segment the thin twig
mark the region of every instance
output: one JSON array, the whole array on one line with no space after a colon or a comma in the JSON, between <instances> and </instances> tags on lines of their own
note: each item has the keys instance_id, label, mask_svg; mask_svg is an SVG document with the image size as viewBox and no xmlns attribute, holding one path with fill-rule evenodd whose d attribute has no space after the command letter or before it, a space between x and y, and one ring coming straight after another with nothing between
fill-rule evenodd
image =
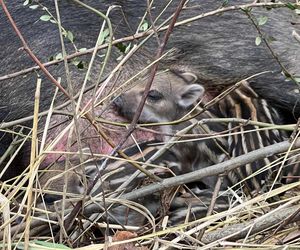
<instances>
[{"instance_id":1,"label":"thin twig","mask_svg":"<svg viewBox=\"0 0 300 250\"><path fill-rule=\"evenodd\" d=\"M297 204L296 206L280 209L275 212L270 214L271 215L266 214L264 219L260 221L260 218L255 219L245 223L237 224L226 227L216 232L212 232L207 234L203 236L202 241L207 244L215 242L230 235L235 235L229 238L225 238L228 240L229 239L233 241L238 241L236 240L242 239L246 236L248 232L247 232L246 228L252 227L251 234L254 234L262 231L268 228L272 228L277 225L291 216L297 211L299 211L299 207ZM293 222L300 219L299 217L294 220L289 221L289 223Z\"/></svg>"},{"instance_id":2,"label":"thin twig","mask_svg":"<svg viewBox=\"0 0 300 250\"><path fill-rule=\"evenodd\" d=\"M9 20L10 23L17 35L21 41L24 49L31 58L39 67L54 84L69 98L67 99L71 99L71 97L69 94L61 85L49 72L45 67L38 59L31 50L28 45L26 41L22 35L20 31L16 25L5 4L3 0L0 0L0 4L1 4L4 11L4 12Z\"/></svg>"},{"instance_id":3,"label":"thin twig","mask_svg":"<svg viewBox=\"0 0 300 250\"><path fill-rule=\"evenodd\" d=\"M272 155L284 152L292 145L287 141L282 142L252 151L244 155L239 156L230 160L220 163L214 165L209 167L178 176L165 179L160 183L157 183L146 186L129 193L123 195L119 198L125 199L134 200L140 197L143 197L168 188L201 180L203 178L211 176L219 175L232 170L240 166L242 166L262 158L268 157ZM296 148L300 146L300 138L295 143L293 148Z\"/></svg>"},{"instance_id":4,"label":"thin twig","mask_svg":"<svg viewBox=\"0 0 300 250\"><path fill-rule=\"evenodd\" d=\"M37 83L35 95L34 110L34 120L32 131L31 153L30 158L30 166L28 176L29 174L29 182L25 196L26 197L27 195L27 209L25 219L26 217L26 228L24 233L25 237L25 250L29 249L30 228L31 216L31 212L33 201L33 191L32 189L38 166L38 165L35 164L37 153L38 155L37 147L38 137L37 139L38 121L38 117L40 98L41 79L37 79Z\"/></svg>"},{"instance_id":5,"label":"thin twig","mask_svg":"<svg viewBox=\"0 0 300 250\"><path fill-rule=\"evenodd\" d=\"M291 79L298 87L299 89L300 85L293 75L289 72L285 66L283 65L278 56L272 48L269 42L261 30L254 16L251 14L250 9L244 9L244 12L248 17L251 21L253 25L256 29L261 39L262 39L269 50L272 56L276 61L285 75L287 77Z\"/></svg>"},{"instance_id":6,"label":"thin twig","mask_svg":"<svg viewBox=\"0 0 300 250\"><path fill-rule=\"evenodd\" d=\"M64 90L60 84L49 72L34 55L30 49L27 45L26 41L25 41L10 14L7 9L3 0L0 0L0 2L10 22L21 41L22 41L24 48L26 47L25 51L29 54L33 61L39 65L41 69L46 75L64 94L70 100L73 98ZM98 134L106 141L111 148L116 148L113 142L105 133L97 123L90 112L86 112L84 115L85 117L95 129ZM161 179L150 172L145 169L141 168L138 164L132 163L134 167L135 167L148 176L152 179L159 181ZM118 148L117 153L126 159L130 159L125 153Z\"/></svg>"},{"instance_id":7,"label":"thin twig","mask_svg":"<svg viewBox=\"0 0 300 250\"><path fill-rule=\"evenodd\" d=\"M248 4L231 6L222 8L195 16L178 22L174 25L176 27L190 23L206 17L217 15L226 12L231 11L242 10L246 8L259 8L263 7L274 8L279 8L286 7L286 3L277 3L267 2L265 3L252 3ZM111 45L113 45L139 39L140 38L145 37L154 33L154 32L151 28L147 31L143 32L122 38L114 40ZM0 81L16 77L20 75L28 73L39 69L39 66L34 66L23 70L5 75L0 77ZM84 51L78 52L67 56L68 60L78 57L93 53L95 48L91 48ZM54 60L43 64L45 67L49 67L49 66L58 64L63 62L63 58L58 60ZM97 47L97 50L101 50L106 48L110 45L107 43ZM168 26L164 26L160 28L159 27L158 32L164 31L168 29ZM299 3L295 4L296 7L300 5Z\"/></svg>"},{"instance_id":8,"label":"thin twig","mask_svg":"<svg viewBox=\"0 0 300 250\"><path fill-rule=\"evenodd\" d=\"M128 138L136 128L137 123L140 116L145 103L153 81L157 70L158 68L158 63L154 63L150 71L150 75L147 82L140 102L134 115L131 123L128 128L127 132L121 140L117 147L116 146L115 150L119 150L127 140ZM163 41L161 42L156 54L155 59L156 60L160 58L161 57L166 46L169 38L172 32L175 25L177 19L186 1L187 0L181 0L179 4L178 5L170 24L167 31L166 32Z\"/></svg>"},{"instance_id":9,"label":"thin twig","mask_svg":"<svg viewBox=\"0 0 300 250\"><path fill-rule=\"evenodd\" d=\"M223 178L225 178L221 175L219 176L218 177L217 182L216 182L213 194L211 200L211 202L208 208L206 216L208 217L208 216L212 215L212 213L214 209L216 203L217 197L219 193L221 186L223 182ZM205 232L206 228L204 228L200 230L197 236L197 240L201 241L202 238Z\"/></svg>"}]
</instances>

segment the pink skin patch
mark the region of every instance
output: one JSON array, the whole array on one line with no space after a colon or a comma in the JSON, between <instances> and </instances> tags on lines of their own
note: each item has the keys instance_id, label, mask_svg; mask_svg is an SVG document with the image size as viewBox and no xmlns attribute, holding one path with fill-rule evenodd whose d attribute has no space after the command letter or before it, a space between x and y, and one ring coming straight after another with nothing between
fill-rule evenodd
<instances>
[{"instance_id":1,"label":"pink skin patch","mask_svg":"<svg viewBox=\"0 0 300 250\"><path fill-rule=\"evenodd\" d=\"M85 118L80 118L78 121L78 131L80 131L81 148L88 148L95 154L110 154L113 150L110 145L106 142L91 124ZM98 124L115 145L119 145L118 144L126 133L126 128L118 126L110 125L98 122ZM132 145L136 142L141 142L153 140L162 140L162 136L154 133L137 130L131 135L135 138L135 142L130 136L122 148L125 148ZM78 152L78 145L74 129L73 131L72 138L72 146L68 149L67 149L69 133L66 133L52 151L63 152ZM113 104L104 112L100 112L102 111L96 108L96 116L104 119L108 121L125 123L129 122L122 117L121 118ZM64 116L56 115L51 118L57 124L63 123L62 124L48 131L47 144L54 140L69 123L69 121L66 122L66 117ZM57 153L49 153L46 157L42 164L42 168L56 161L65 161L65 154ZM206 95L203 100L204 103L213 98L212 96L208 96ZM158 127L154 128L158 130ZM71 154L70 158L72 158Z\"/></svg>"},{"instance_id":2,"label":"pink skin patch","mask_svg":"<svg viewBox=\"0 0 300 250\"><path fill-rule=\"evenodd\" d=\"M98 134L95 128L85 119L82 118L78 120L80 134L81 144L82 148L89 148L95 154L110 154L113 150L109 144ZM100 126L106 134L113 142L116 146L118 144L126 133L126 128L110 125L98 122L98 126ZM63 152L78 152L78 144L76 141L76 136L73 130L72 139L72 145L68 150L67 145L69 135L66 133L52 151ZM140 131L136 131L132 134L137 142L148 141L158 139L159 135L156 135L150 132L145 132L138 130ZM101 117L108 121L129 123L125 119L119 116L114 108L110 108L110 109L103 113ZM56 161L65 161L65 154L57 153L49 153L46 157L42 164L42 167L45 167L52 163ZM59 134L70 122L66 122L53 129L49 130L48 135L47 144L54 140ZM62 116L55 115L51 118L55 120L57 124L65 120L66 118ZM135 143L131 136L127 141L122 148L125 148ZM70 158L73 156L71 154Z\"/></svg>"}]
</instances>

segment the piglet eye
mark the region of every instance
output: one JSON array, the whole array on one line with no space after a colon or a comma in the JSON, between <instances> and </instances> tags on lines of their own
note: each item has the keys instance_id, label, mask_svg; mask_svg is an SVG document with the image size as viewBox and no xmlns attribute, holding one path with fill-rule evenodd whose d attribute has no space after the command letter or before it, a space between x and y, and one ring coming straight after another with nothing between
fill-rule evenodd
<instances>
[{"instance_id":1,"label":"piglet eye","mask_svg":"<svg viewBox=\"0 0 300 250\"><path fill-rule=\"evenodd\" d=\"M150 90L148 94L148 100L153 101L158 101L162 99L163 97L163 96L159 91L155 90Z\"/></svg>"}]
</instances>

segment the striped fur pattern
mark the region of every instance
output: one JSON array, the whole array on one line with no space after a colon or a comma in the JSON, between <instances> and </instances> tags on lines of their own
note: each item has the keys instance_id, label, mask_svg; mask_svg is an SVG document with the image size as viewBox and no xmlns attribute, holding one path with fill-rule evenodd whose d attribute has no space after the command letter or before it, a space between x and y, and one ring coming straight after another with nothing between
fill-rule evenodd
<instances>
[{"instance_id":1,"label":"striped fur pattern","mask_svg":"<svg viewBox=\"0 0 300 250\"><path fill-rule=\"evenodd\" d=\"M139 146L134 145L128 148L124 151L126 155L130 156L131 160L139 162L140 165L147 168L151 172L158 176L162 177L168 177L172 176L172 172L178 172L181 167L179 162L175 154L171 151L165 151L162 155L153 158L154 154L161 148L158 146L151 145L157 142L155 140L150 142L145 142L138 145ZM121 159L119 160L110 159L103 167L102 174L102 181L105 185L106 190L113 192L123 183L125 178L134 174L138 170L128 162ZM142 184L146 176L142 173L138 174L127 188L122 191L130 191L136 188ZM101 166L104 160L99 160L101 161L96 162L98 167ZM143 166L144 162L146 164Z\"/></svg>"},{"instance_id":2,"label":"striped fur pattern","mask_svg":"<svg viewBox=\"0 0 300 250\"><path fill-rule=\"evenodd\" d=\"M245 119L254 122L260 122L279 125L283 123L277 110L273 108L263 99L258 96L249 85L247 82L243 82L240 87L235 90L218 102L216 106L211 111L211 116L222 118L232 118ZM275 129L260 129L258 125L244 124L240 124L232 122L223 124L223 131L227 131L227 158L233 158L245 154L249 152L287 139L288 135L283 131ZM234 184L250 176L255 172L265 166L269 166L279 158L275 155L248 164L228 173L228 179L231 184ZM272 181L276 174L273 167L271 170L265 171L251 179L246 184L250 190L254 189L258 191L269 181ZM210 130L214 130L213 126L211 126Z\"/></svg>"},{"instance_id":3,"label":"striped fur pattern","mask_svg":"<svg viewBox=\"0 0 300 250\"><path fill-rule=\"evenodd\" d=\"M137 170L128 162L117 155L113 157L106 162L106 157L98 159L91 159L91 155L89 149L85 148L83 152L86 158L84 163L80 164L78 157L74 157L70 161L71 166L66 171L64 162L59 162L49 167L50 169L42 170L38 180L38 186L40 186L47 190L54 190L60 192L64 191L63 190L65 179L68 181L68 185L67 192L75 194L80 194L84 192L84 182L83 178L86 177L90 180L96 176L100 172L101 179L100 181L104 186L105 192L114 191L124 182L124 176L130 176ZM158 142L156 141L147 142L141 143L138 146L134 145L125 149L124 153L129 156L131 161L137 162L141 165L145 164L153 172L158 175L166 176L170 176L171 174L170 170L174 169L174 172L178 172L181 168L175 155L170 150L157 157L153 158L153 156L161 147L151 145ZM135 189L145 177L145 175L141 173L128 188L130 190Z\"/></svg>"},{"instance_id":4,"label":"striped fur pattern","mask_svg":"<svg viewBox=\"0 0 300 250\"><path fill-rule=\"evenodd\" d=\"M193 140L173 146L173 151L181 163L182 167L180 174L203 168L249 152L287 139L288 137L286 133L276 129L260 129L255 125L230 122L212 123L202 124L194 127L190 133L196 138L199 134L199 140ZM204 94L200 87L196 88L196 79L183 77L176 72L168 72L166 73L159 73L155 78L139 120L141 122L166 122L180 119L188 113L192 108L192 104L203 98ZM282 121L277 111L263 99L257 95L247 82L243 82L240 87L231 92L212 107L191 120L175 125L163 125L161 131L166 134L164 140L167 141L172 137L167 134L173 134L177 131L187 127L194 122L198 122L204 119L213 118L232 118L245 119L254 122L263 122L271 124L282 124ZM131 120L140 101L146 81L141 81L137 86L122 94L115 103L121 115ZM278 159L278 156L274 156L250 163L235 170L229 173L223 184L223 189L237 183L263 167ZM274 169L263 172L243 184L251 191L254 190L260 191L262 187L269 184L276 173ZM217 177L213 177L202 180L209 188L213 188ZM202 139L207 134L213 135L218 134L224 136L211 139Z\"/></svg>"},{"instance_id":5,"label":"striped fur pattern","mask_svg":"<svg viewBox=\"0 0 300 250\"><path fill-rule=\"evenodd\" d=\"M195 118L174 126L168 126L161 127L166 141L171 138L171 134L192 124L197 123L189 133L197 140L188 141L174 145L171 149L151 162L152 166L148 166L149 170L163 178L181 174L204 168L209 166L286 139L287 135L279 130L259 130L257 126L246 123L241 124L233 122L201 123L204 119L215 118L240 118L253 121L258 121L273 124L281 124L282 122L278 113L263 99L259 98L245 81L240 87L223 98L215 105ZM163 81L154 82L152 96L146 103L141 120L143 122L149 122L166 121L178 119L185 115L192 108L192 103L203 97L203 87L195 86L193 76L188 74L183 76L171 73L163 77ZM163 193L140 198L137 202L142 205L153 215L170 215L169 224L175 224L204 216L212 194L210 190L214 187L217 177L210 177L190 185L189 196L180 189L176 191L167 190ZM112 159L105 163L105 159L87 161L84 165L87 174L93 177L100 171L101 177L92 195L101 199L111 197L120 186L133 175L136 170L130 163L122 160ZM237 183L263 167L278 159L276 155L243 166L227 174L222 186L223 189ZM109 208L107 213L110 221L125 225L144 225L146 216L123 205L118 207ZM138 148L134 146L124 150L134 161L147 162L160 148L143 142ZM255 190L259 191L273 179L277 172L273 169L261 173L241 184L250 191ZM129 119L134 112L134 103L139 104L137 99L130 105L124 105L132 95L125 95L116 103L121 113ZM130 184L119 191L123 192L129 192L143 185L147 185L150 180L140 173ZM72 188L70 190L81 194L83 185L77 185L78 190L74 190L74 183L82 183L78 174L69 174L68 183ZM225 196L217 201L216 210L224 210L229 206ZM179 78L180 85L169 85L166 90L160 91L161 87L167 88L164 84L169 81L170 84ZM62 179L57 178L50 189L62 187ZM218 137L206 139L207 135L213 136L218 135ZM159 115L155 116L156 108L159 108ZM133 92L134 96L138 96L137 92ZM180 90L181 95L176 94ZM154 168L153 165L160 165Z\"/></svg>"},{"instance_id":6,"label":"striped fur pattern","mask_svg":"<svg viewBox=\"0 0 300 250\"><path fill-rule=\"evenodd\" d=\"M136 168L122 159L111 159L104 165L105 158L98 160L90 160L84 163L85 175L80 167L78 162L73 161L73 169L64 173L64 164L58 164L52 167L39 178L39 184L43 189L46 206L49 211L57 211L57 208L61 208L61 198L60 194L63 190L64 180L66 173L68 190L67 198L76 197L77 202L85 190L82 177L87 176L90 183L100 170L101 177L96 184L100 184L92 192L93 201L103 201L103 196L108 199L114 197L115 191L136 172ZM168 217L168 224L174 225L205 216L211 200L212 190L199 190L199 183L196 185L167 190L161 193L156 193L149 196L143 197L135 201L146 209L144 212L161 219L167 215ZM170 177L180 172L182 168L180 162L172 151L166 151L158 157L152 158L162 148L158 146L153 146L154 141L146 143L142 143L138 146L133 146L126 149L125 152L131 159L142 164L147 162L147 169L154 173L162 178ZM148 223L147 219L144 214L126 206L122 205L117 207L107 207L107 212L108 220L112 223L116 223L120 225L142 226ZM129 185L119 191L122 193L130 192L143 185L149 184L150 179L140 173ZM213 211L222 211L228 208L228 198L223 196L218 199ZM67 200L65 209L72 207L75 201ZM43 208L42 203L37 206ZM54 201L56 204L56 210L54 208Z\"/></svg>"},{"instance_id":7,"label":"striped fur pattern","mask_svg":"<svg viewBox=\"0 0 300 250\"><path fill-rule=\"evenodd\" d=\"M212 193L211 189L198 190L203 186L199 182L176 189L165 190L164 192L140 198L137 202L147 208L151 214L159 218L168 215L168 224L173 225L177 225L181 223L190 221L194 219L203 217L207 214L207 209L211 201ZM147 162L148 164L160 166L154 168L150 166L146 168L162 178L167 178L181 173L183 168L180 161L172 150L168 150L158 157L151 160L152 158L162 147L152 145L156 142L141 143L139 147L133 146L124 151L130 158L139 162ZM122 160L110 160L103 174L101 182L106 191L114 193L136 170L131 164ZM123 206L121 206L110 211L112 221L125 225L142 225L146 222L144 216ZM144 174L140 173L129 186L122 190L124 192L129 192L141 186L148 185L150 180ZM228 208L228 197L222 196L217 199L214 211L222 211Z\"/></svg>"},{"instance_id":8,"label":"striped fur pattern","mask_svg":"<svg viewBox=\"0 0 300 250\"><path fill-rule=\"evenodd\" d=\"M196 119L200 120L210 118L230 118L247 120L241 124L235 121L215 124L212 123L205 126L205 130L201 130L202 132L215 133L222 133L226 135L223 139L216 139L214 146L210 147L211 151L211 157L214 158L218 155L221 162L247 153L288 139L288 134L284 130L261 128L257 125L251 125L250 122L256 122L267 123L271 125L282 125L283 121L278 111L274 108L264 99L260 98L247 82L243 82L240 86L232 92L224 97L210 109L202 114ZM282 162L278 155L274 155L266 158L255 161L227 173L227 178L223 185L223 189L229 186L235 185L243 180L242 185L250 192L254 191L258 192L262 189L268 189L274 184L279 184L296 180L298 178L285 178L299 175L299 156L291 155L285 163L277 179L276 178ZM211 145L211 141L207 141L206 144ZM215 181L209 185L211 188ZM220 145L222 148L223 153L220 150ZM284 180L281 176L285 176ZM276 183L272 183L276 180ZM255 176L252 178L248 177Z\"/></svg>"},{"instance_id":9,"label":"striped fur pattern","mask_svg":"<svg viewBox=\"0 0 300 250\"><path fill-rule=\"evenodd\" d=\"M116 190L137 171L131 164L123 159L117 156L103 164L106 158L86 161L83 165L79 164L78 160L72 160L72 168L65 172L65 165L57 163L40 176L39 181L39 185L43 191L43 198L45 205L39 200L38 208L46 208L51 211L55 211L55 207L61 209L61 196L66 178L67 182L67 199L65 209L71 207L76 201L80 200L86 189L84 178L87 176L88 183L91 183L100 170L101 176L93 190L91 195L94 201L96 200L103 201L103 197L108 198L115 198ZM140 198L136 202L146 208L146 212L153 216L170 214L170 219L169 223L175 223L184 222L186 215L181 212L193 206L192 217L200 214L204 215L207 207L209 204L210 191L206 192L202 192L199 197L181 197L181 191L174 198L172 194L154 194L150 196ZM123 150L130 158L133 161L139 162L140 165L147 165L148 170L163 178L171 177L176 172L180 172L181 166L175 154L170 151L166 151L157 157L153 157L161 147L150 145L158 141L156 141L142 143L138 146L133 146ZM107 215L110 222L122 225L129 225L140 226L144 225L147 220L144 214L126 206L122 205L117 207L108 207ZM119 194L121 194L132 191L140 186L149 184L150 179L140 172L129 185L119 190ZM163 200L168 200L169 205L163 204ZM222 209L221 205L218 209ZM196 200L200 201L197 204Z\"/></svg>"}]
</instances>

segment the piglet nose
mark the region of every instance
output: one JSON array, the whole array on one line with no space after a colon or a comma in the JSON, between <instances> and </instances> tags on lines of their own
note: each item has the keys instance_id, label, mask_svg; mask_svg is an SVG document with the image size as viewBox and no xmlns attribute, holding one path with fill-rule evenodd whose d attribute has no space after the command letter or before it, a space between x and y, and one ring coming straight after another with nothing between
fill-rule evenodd
<instances>
[{"instance_id":1,"label":"piglet nose","mask_svg":"<svg viewBox=\"0 0 300 250\"><path fill-rule=\"evenodd\" d=\"M122 96L118 96L113 102L116 107L119 108L123 107L124 103Z\"/></svg>"}]
</instances>

